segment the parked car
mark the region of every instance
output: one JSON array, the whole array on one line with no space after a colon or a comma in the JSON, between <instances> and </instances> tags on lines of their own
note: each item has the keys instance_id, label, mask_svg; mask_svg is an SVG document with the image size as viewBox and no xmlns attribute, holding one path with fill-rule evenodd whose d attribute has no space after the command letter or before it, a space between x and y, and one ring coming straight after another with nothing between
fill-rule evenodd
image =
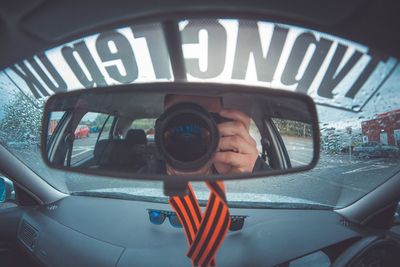
<instances>
[{"instance_id":1,"label":"parked car","mask_svg":"<svg viewBox=\"0 0 400 267\"><path fill-rule=\"evenodd\" d=\"M97 133L99 131L99 127L97 126L93 126L91 127L90 128L90 133Z\"/></svg>"},{"instance_id":2,"label":"parked car","mask_svg":"<svg viewBox=\"0 0 400 267\"><path fill-rule=\"evenodd\" d=\"M376 141L369 141L371 142L364 143L359 146L354 147L354 155L362 158L367 157L398 157L400 154L400 150L398 147L391 145L384 144Z\"/></svg>"},{"instance_id":3,"label":"parked car","mask_svg":"<svg viewBox=\"0 0 400 267\"><path fill-rule=\"evenodd\" d=\"M85 137L89 137L90 131L89 127L86 125L78 125L78 127L76 129L74 135L75 133L75 139L79 139Z\"/></svg>"}]
</instances>

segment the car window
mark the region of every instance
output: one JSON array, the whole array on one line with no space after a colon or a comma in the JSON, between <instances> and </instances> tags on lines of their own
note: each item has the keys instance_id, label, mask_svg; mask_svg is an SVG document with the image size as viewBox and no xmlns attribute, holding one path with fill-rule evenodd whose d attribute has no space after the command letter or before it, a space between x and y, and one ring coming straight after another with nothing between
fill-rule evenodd
<instances>
[{"instance_id":1,"label":"car window","mask_svg":"<svg viewBox=\"0 0 400 267\"><path fill-rule=\"evenodd\" d=\"M154 142L154 137L155 129L154 131L156 120L156 118L145 118L141 119L135 119L132 123L130 127L130 129L140 129L144 131L148 142Z\"/></svg>"},{"instance_id":2,"label":"car window","mask_svg":"<svg viewBox=\"0 0 400 267\"><path fill-rule=\"evenodd\" d=\"M95 113L95 120L92 125L91 128L95 134L98 133L98 140L101 141L99 140L113 139L112 127L115 119L115 117L107 114Z\"/></svg>"},{"instance_id":3,"label":"car window","mask_svg":"<svg viewBox=\"0 0 400 267\"><path fill-rule=\"evenodd\" d=\"M276 118L272 118L273 122L277 128L282 138L282 140L285 146L292 165L294 167L307 165L312 160L313 154L313 147L312 130L310 124L300 122L281 119Z\"/></svg>"},{"instance_id":4,"label":"car window","mask_svg":"<svg viewBox=\"0 0 400 267\"><path fill-rule=\"evenodd\" d=\"M142 129L146 131L151 131L149 130L154 129L155 124L156 120L155 118L150 118L152 119L145 118L147 119L137 119L132 122L131 127L133 129Z\"/></svg>"},{"instance_id":5,"label":"car window","mask_svg":"<svg viewBox=\"0 0 400 267\"><path fill-rule=\"evenodd\" d=\"M112 120L109 119L109 115L99 113L89 112L84 115L78 125L74 132L75 139L74 139L71 156L71 166L79 164L93 157L96 144L98 139L101 140L108 139L110 135Z\"/></svg>"},{"instance_id":6,"label":"car window","mask_svg":"<svg viewBox=\"0 0 400 267\"><path fill-rule=\"evenodd\" d=\"M261 140L262 139L261 134L258 128L253 119L251 119L249 132L252 138L256 141L257 149L260 155L262 153L262 149Z\"/></svg>"}]
</instances>

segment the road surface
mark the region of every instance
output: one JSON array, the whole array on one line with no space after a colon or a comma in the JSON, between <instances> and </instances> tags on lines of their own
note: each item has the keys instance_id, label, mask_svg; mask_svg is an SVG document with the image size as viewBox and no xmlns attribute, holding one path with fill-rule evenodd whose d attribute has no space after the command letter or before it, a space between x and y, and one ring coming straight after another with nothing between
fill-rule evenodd
<instances>
[{"instance_id":1,"label":"road surface","mask_svg":"<svg viewBox=\"0 0 400 267\"><path fill-rule=\"evenodd\" d=\"M282 139L288 152L292 167L296 167L305 166L310 164L313 158L313 139L311 138L305 138L289 136L282 136Z\"/></svg>"},{"instance_id":2,"label":"road surface","mask_svg":"<svg viewBox=\"0 0 400 267\"><path fill-rule=\"evenodd\" d=\"M73 148L71 158L71 162L72 164L76 163L93 155L94 149L97 139L97 134L92 134L88 137L86 137L79 139L75 139L73 146Z\"/></svg>"}]
</instances>

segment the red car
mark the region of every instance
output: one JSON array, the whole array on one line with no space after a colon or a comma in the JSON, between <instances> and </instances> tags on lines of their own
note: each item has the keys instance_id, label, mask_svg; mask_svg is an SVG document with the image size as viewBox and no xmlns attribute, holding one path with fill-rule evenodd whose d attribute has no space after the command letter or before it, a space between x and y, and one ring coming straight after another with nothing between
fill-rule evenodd
<instances>
[{"instance_id":1,"label":"red car","mask_svg":"<svg viewBox=\"0 0 400 267\"><path fill-rule=\"evenodd\" d=\"M78 126L75 131L74 136L75 134L75 139L77 139L85 137L89 137L89 133L90 131L88 126L84 125L78 125Z\"/></svg>"}]
</instances>

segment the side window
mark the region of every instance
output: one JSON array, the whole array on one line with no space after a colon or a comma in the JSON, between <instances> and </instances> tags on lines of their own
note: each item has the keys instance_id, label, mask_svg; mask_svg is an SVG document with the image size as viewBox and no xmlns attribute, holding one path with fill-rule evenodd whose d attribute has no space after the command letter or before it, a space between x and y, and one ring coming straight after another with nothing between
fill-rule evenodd
<instances>
[{"instance_id":1,"label":"side window","mask_svg":"<svg viewBox=\"0 0 400 267\"><path fill-rule=\"evenodd\" d=\"M280 119L276 118L272 118L273 123L275 124L282 139L291 162L292 167L304 166L309 164L313 157L313 145L312 130L311 125L303 122Z\"/></svg>"},{"instance_id":2,"label":"side window","mask_svg":"<svg viewBox=\"0 0 400 267\"><path fill-rule=\"evenodd\" d=\"M133 129L140 129L144 130L148 142L154 142L154 135L155 131L154 130L156 119L151 118L148 118L144 119L137 119L133 121L130 128Z\"/></svg>"},{"instance_id":3,"label":"side window","mask_svg":"<svg viewBox=\"0 0 400 267\"><path fill-rule=\"evenodd\" d=\"M96 146L97 140L109 139L113 118L112 116L105 114L89 112L82 118L74 133L75 137L73 144L71 156L71 165L78 165L92 158L93 158L95 146Z\"/></svg>"},{"instance_id":4,"label":"side window","mask_svg":"<svg viewBox=\"0 0 400 267\"><path fill-rule=\"evenodd\" d=\"M113 116L105 114L97 114L97 119L99 126L96 126L96 129L99 133L100 134L99 139L100 140L110 139L111 129L113 124L114 118Z\"/></svg>"},{"instance_id":5,"label":"side window","mask_svg":"<svg viewBox=\"0 0 400 267\"><path fill-rule=\"evenodd\" d=\"M262 153L261 136L261 135L258 128L253 120L251 119L250 127L250 131L249 131L252 138L256 141L257 147L257 149L260 155Z\"/></svg>"}]
</instances>

